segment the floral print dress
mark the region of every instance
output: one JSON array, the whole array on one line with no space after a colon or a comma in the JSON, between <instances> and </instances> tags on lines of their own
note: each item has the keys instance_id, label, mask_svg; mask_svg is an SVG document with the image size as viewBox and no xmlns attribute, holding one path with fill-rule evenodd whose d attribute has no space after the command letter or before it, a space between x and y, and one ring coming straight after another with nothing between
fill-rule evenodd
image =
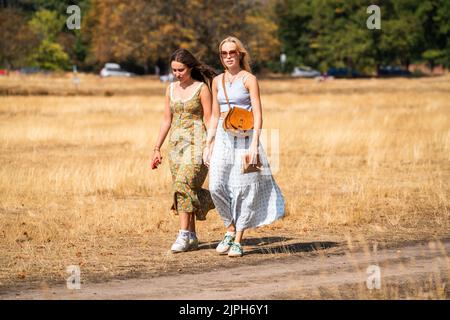
<instances>
[{"instance_id":1,"label":"floral print dress","mask_svg":"<svg viewBox=\"0 0 450 320\"><path fill-rule=\"evenodd\" d=\"M210 192L202 187L208 173L208 169L203 163L202 154L206 141L206 128L203 122L203 109L200 99L200 92L204 83L199 82L198 86L191 97L186 100L175 100L173 96L174 83L170 83L170 107L172 114L172 122L169 143L169 160L173 186L173 204L171 208L176 215L180 212L195 213L197 220L205 220L208 211L215 207L211 197Z\"/></svg>"}]
</instances>

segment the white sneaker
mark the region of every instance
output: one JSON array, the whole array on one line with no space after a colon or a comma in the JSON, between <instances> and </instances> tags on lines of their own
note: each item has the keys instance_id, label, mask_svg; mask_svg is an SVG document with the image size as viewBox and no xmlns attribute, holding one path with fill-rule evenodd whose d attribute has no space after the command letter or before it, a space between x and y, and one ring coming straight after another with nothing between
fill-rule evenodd
<instances>
[{"instance_id":1,"label":"white sneaker","mask_svg":"<svg viewBox=\"0 0 450 320\"><path fill-rule=\"evenodd\" d=\"M198 238L189 238L189 250L198 250L199 243Z\"/></svg>"},{"instance_id":2,"label":"white sneaker","mask_svg":"<svg viewBox=\"0 0 450 320\"><path fill-rule=\"evenodd\" d=\"M220 254L227 254L228 251L233 243L235 239L235 236L230 235L226 233L223 239L218 245L216 248L216 252L217 252Z\"/></svg>"},{"instance_id":3,"label":"white sneaker","mask_svg":"<svg viewBox=\"0 0 450 320\"><path fill-rule=\"evenodd\" d=\"M231 246L230 250L228 252L228 256L231 257L239 257L243 256L244 253L241 245L237 243L233 243Z\"/></svg>"},{"instance_id":4,"label":"white sneaker","mask_svg":"<svg viewBox=\"0 0 450 320\"><path fill-rule=\"evenodd\" d=\"M187 235L183 236L184 235L179 234L176 240L173 244L171 248L171 251L174 253L183 252L188 251L190 246L189 243L189 238Z\"/></svg>"}]
</instances>

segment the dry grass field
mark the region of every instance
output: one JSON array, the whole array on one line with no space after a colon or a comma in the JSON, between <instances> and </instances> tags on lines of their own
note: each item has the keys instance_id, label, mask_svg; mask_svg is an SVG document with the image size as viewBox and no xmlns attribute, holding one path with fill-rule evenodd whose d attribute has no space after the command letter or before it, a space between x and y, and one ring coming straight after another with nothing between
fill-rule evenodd
<instances>
[{"instance_id":1,"label":"dry grass field","mask_svg":"<svg viewBox=\"0 0 450 320\"><path fill-rule=\"evenodd\" d=\"M264 128L279 135L279 168L274 175L286 200L286 217L272 225L248 231L246 248L269 245L268 254L246 256L237 260L216 256L213 250L202 250L174 256L168 251L178 229L178 219L169 212L171 201L171 179L167 161L157 170L151 170L149 161L163 111L163 96L166 85L151 77L123 79L101 79L92 75L80 74L80 84L75 87L70 74L52 76L18 76L0 77L0 289L23 285L39 285L66 280L66 266L79 264L85 281L101 281L105 279L194 272L224 266L235 266L245 263L254 264L267 259L273 260L310 251L308 244L325 242L342 243L396 243L414 240L446 239L450 233L450 76L432 78L337 80L328 81L275 79L261 80ZM197 223L199 238L207 249L222 238L224 228L216 212L211 211L206 222ZM270 251L270 245L277 240L286 250ZM163 157L167 157L166 142L163 147ZM306 245L289 247L295 241Z\"/></svg>"}]
</instances>

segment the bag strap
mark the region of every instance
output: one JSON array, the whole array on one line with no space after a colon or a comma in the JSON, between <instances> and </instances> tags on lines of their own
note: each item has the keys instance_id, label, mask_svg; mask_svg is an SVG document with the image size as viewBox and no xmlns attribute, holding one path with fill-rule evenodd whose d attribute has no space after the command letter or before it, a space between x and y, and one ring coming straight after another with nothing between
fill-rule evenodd
<instances>
[{"instance_id":1,"label":"bag strap","mask_svg":"<svg viewBox=\"0 0 450 320\"><path fill-rule=\"evenodd\" d=\"M226 90L225 81L225 73L224 71L222 78L222 85L224 93L227 103L229 107L229 110L231 110L231 108L228 97Z\"/></svg>"}]
</instances>

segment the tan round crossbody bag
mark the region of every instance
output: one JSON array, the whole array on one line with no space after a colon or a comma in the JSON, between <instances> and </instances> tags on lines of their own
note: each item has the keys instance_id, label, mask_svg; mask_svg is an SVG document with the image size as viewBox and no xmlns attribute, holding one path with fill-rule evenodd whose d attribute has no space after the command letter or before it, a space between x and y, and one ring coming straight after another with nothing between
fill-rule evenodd
<instances>
[{"instance_id":1,"label":"tan round crossbody bag","mask_svg":"<svg viewBox=\"0 0 450 320\"><path fill-rule=\"evenodd\" d=\"M223 126L224 130L229 132L234 135L243 137L249 135L254 126L253 116L253 112L236 106L231 106L229 102L228 96L226 91L225 80L225 72L222 77L222 85L224 93L228 106L229 106L229 110L223 122Z\"/></svg>"},{"instance_id":2,"label":"tan round crossbody bag","mask_svg":"<svg viewBox=\"0 0 450 320\"><path fill-rule=\"evenodd\" d=\"M236 106L231 107L226 90L225 81L225 74L223 74L222 79L222 84L224 93L227 103L229 107L229 111L226 116L223 122L223 126L224 130L236 136L249 138L248 137L254 127L253 116L253 112ZM244 154L242 161L241 172L242 174L261 171L262 164L258 155L256 164L249 163L247 158Z\"/></svg>"}]
</instances>

